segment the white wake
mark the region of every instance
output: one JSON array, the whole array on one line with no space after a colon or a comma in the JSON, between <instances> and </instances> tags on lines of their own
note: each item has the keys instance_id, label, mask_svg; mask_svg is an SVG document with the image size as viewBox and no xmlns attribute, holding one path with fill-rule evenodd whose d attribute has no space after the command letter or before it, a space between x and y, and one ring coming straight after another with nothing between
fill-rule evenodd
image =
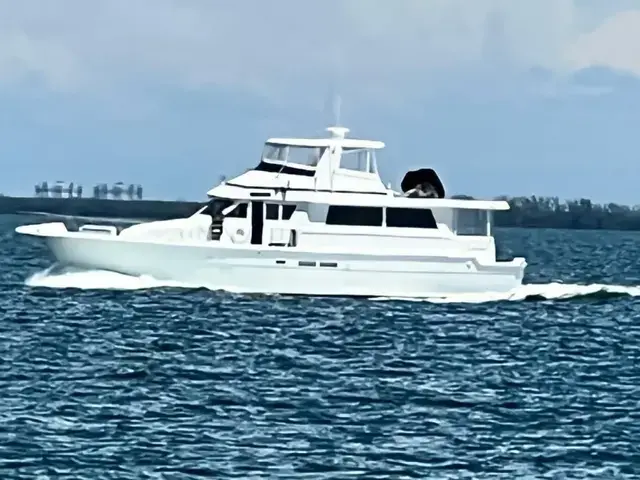
<instances>
[{"instance_id":1,"label":"white wake","mask_svg":"<svg viewBox=\"0 0 640 480\"><path fill-rule=\"evenodd\" d=\"M87 290L138 290L160 288L164 287L191 288L195 287L175 282L161 281L149 276L136 277L103 270L87 270L71 268L60 269L57 265L53 266L32 275L24 282L28 286L60 289L69 288Z\"/></svg>"},{"instance_id":2,"label":"white wake","mask_svg":"<svg viewBox=\"0 0 640 480\"><path fill-rule=\"evenodd\" d=\"M68 268L60 269L54 265L45 270L31 275L25 282L27 286L59 289L108 290L143 290L167 287L189 289L202 288L198 285L189 285L176 282L158 280L149 276L136 277L102 270L84 270ZM640 286L632 286L597 284L584 285L580 284L568 284L556 282L544 284L525 284L510 293L500 294L485 293L481 294L469 294L457 295L444 298L410 298L378 297L373 300L380 301L416 301L438 303L480 303L500 301L519 301L532 298L558 300L602 294L640 296Z\"/></svg>"},{"instance_id":3,"label":"white wake","mask_svg":"<svg viewBox=\"0 0 640 480\"><path fill-rule=\"evenodd\" d=\"M521 301L527 299L536 298L550 300L559 300L603 294L635 296L640 296L640 286L632 286L597 284L568 284L557 282L543 284L524 284L512 292L506 293L460 294L442 298L431 298L427 299L417 298L403 300L416 301L424 301L434 303L480 303L500 301ZM400 298L388 297L380 297L375 300L400 300Z\"/></svg>"}]
</instances>

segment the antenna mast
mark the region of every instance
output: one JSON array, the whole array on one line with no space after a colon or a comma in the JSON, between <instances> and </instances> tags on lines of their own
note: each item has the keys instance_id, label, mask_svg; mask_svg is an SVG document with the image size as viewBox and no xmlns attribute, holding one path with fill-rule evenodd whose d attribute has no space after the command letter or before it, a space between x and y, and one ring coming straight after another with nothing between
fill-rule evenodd
<instances>
[{"instance_id":1,"label":"antenna mast","mask_svg":"<svg viewBox=\"0 0 640 480\"><path fill-rule=\"evenodd\" d=\"M334 125L325 129L331 133L333 138L340 139L344 139L345 135L349 132L348 128L340 126L341 100L340 94L334 97L333 108L333 112L335 120Z\"/></svg>"},{"instance_id":2,"label":"antenna mast","mask_svg":"<svg viewBox=\"0 0 640 480\"><path fill-rule=\"evenodd\" d=\"M335 121L333 125L338 126L340 125L341 103L341 97L339 94L334 97L333 108L333 112Z\"/></svg>"}]
</instances>

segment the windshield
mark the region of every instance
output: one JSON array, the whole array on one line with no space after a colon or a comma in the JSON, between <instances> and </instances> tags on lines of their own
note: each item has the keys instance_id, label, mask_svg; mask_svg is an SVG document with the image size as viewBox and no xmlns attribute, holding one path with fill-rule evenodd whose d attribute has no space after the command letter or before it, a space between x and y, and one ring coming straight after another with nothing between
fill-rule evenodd
<instances>
[{"instance_id":1,"label":"windshield","mask_svg":"<svg viewBox=\"0 0 640 480\"><path fill-rule=\"evenodd\" d=\"M201 213L206 215L215 216L221 215L222 211L233 204L233 200L218 198L214 198L209 202L205 208Z\"/></svg>"},{"instance_id":2,"label":"windshield","mask_svg":"<svg viewBox=\"0 0 640 480\"><path fill-rule=\"evenodd\" d=\"M276 144L267 143L264 148L262 157L265 161L310 166L315 167L325 151L326 147L315 147L299 146Z\"/></svg>"}]
</instances>

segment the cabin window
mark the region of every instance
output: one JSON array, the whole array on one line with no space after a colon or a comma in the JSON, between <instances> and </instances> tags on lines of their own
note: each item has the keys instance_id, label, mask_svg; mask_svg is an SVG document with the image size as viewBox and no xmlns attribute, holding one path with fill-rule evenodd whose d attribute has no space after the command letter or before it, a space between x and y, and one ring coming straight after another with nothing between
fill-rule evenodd
<instances>
[{"instance_id":1,"label":"cabin window","mask_svg":"<svg viewBox=\"0 0 640 480\"><path fill-rule=\"evenodd\" d=\"M289 220L292 216L297 206L293 205L282 205L282 219L285 220Z\"/></svg>"},{"instance_id":2,"label":"cabin window","mask_svg":"<svg viewBox=\"0 0 640 480\"><path fill-rule=\"evenodd\" d=\"M348 206L329 206L326 220L326 224L331 225L364 226L382 226L383 214L382 208L376 207Z\"/></svg>"},{"instance_id":3,"label":"cabin window","mask_svg":"<svg viewBox=\"0 0 640 480\"><path fill-rule=\"evenodd\" d=\"M280 219L285 220L289 220L297 206L293 205L267 204L266 205L266 212L265 216L267 220L278 220Z\"/></svg>"},{"instance_id":4,"label":"cabin window","mask_svg":"<svg viewBox=\"0 0 640 480\"><path fill-rule=\"evenodd\" d=\"M340 168L345 169L368 173L375 173L375 156L373 150L360 148L356 149L352 148L343 149L340 161Z\"/></svg>"},{"instance_id":5,"label":"cabin window","mask_svg":"<svg viewBox=\"0 0 640 480\"><path fill-rule=\"evenodd\" d=\"M492 212L487 210L467 209L455 209L454 226L454 231L457 235L476 236L485 236L491 234Z\"/></svg>"},{"instance_id":6,"label":"cabin window","mask_svg":"<svg viewBox=\"0 0 640 480\"><path fill-rule=\"evenodd\" d=\"M266 219L269 220L278 220L279 218L279 210L280 206L277 204L267 204L266 207Z\"/></svg>"},{"instance_id":7,"label":"cabin window","mask_svg":"<svg viewBox=\"0 0 640 480\"><path fill-rule=\"evenodd\" d=\"M226 215L226 217L231 218L247 218L248 208L248 204L246 203L240 203L230 212Z\"/></svg>"},{"instance_id":8,"label":"cabin window","mask_svg":"<svg viewBox=\"0 0 640 480\"><path fill-rule=\"evenodd\" d=\"M398 208L386 208L386 223L387 227L408 228L437 229L437 224L431 209Z\"/></svg>"}]
</instances>

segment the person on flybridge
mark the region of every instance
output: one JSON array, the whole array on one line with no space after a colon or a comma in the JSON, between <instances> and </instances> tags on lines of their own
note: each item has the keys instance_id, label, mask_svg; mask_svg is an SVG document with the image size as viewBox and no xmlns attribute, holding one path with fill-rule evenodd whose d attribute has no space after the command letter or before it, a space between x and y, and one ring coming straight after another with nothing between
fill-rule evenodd
<instances>
[{"instance_id":1,"label":"person on flybridge","mask_svg":"<svg viewBox=\"0 0 640 480\"><path fill-rule=\"evenodd\" d=\"M445 190L440 179L434 170L429 168L423 168L416 170L407 172L402 181L401 186L404 197L418 198L445 198Z\"/></svg>"},{"instance_id":2,"label":"person on flybridge","mask_svg":"<svg viewBox=\"0 0 640 480\"><path fill-rule=\"evenodd\" d=\"M438 193L435 188L431 183L425 182L417 185L403 194L407 197L416 198L416 197L427 198L438 198Z\"/></svg>"}]
</instances>

